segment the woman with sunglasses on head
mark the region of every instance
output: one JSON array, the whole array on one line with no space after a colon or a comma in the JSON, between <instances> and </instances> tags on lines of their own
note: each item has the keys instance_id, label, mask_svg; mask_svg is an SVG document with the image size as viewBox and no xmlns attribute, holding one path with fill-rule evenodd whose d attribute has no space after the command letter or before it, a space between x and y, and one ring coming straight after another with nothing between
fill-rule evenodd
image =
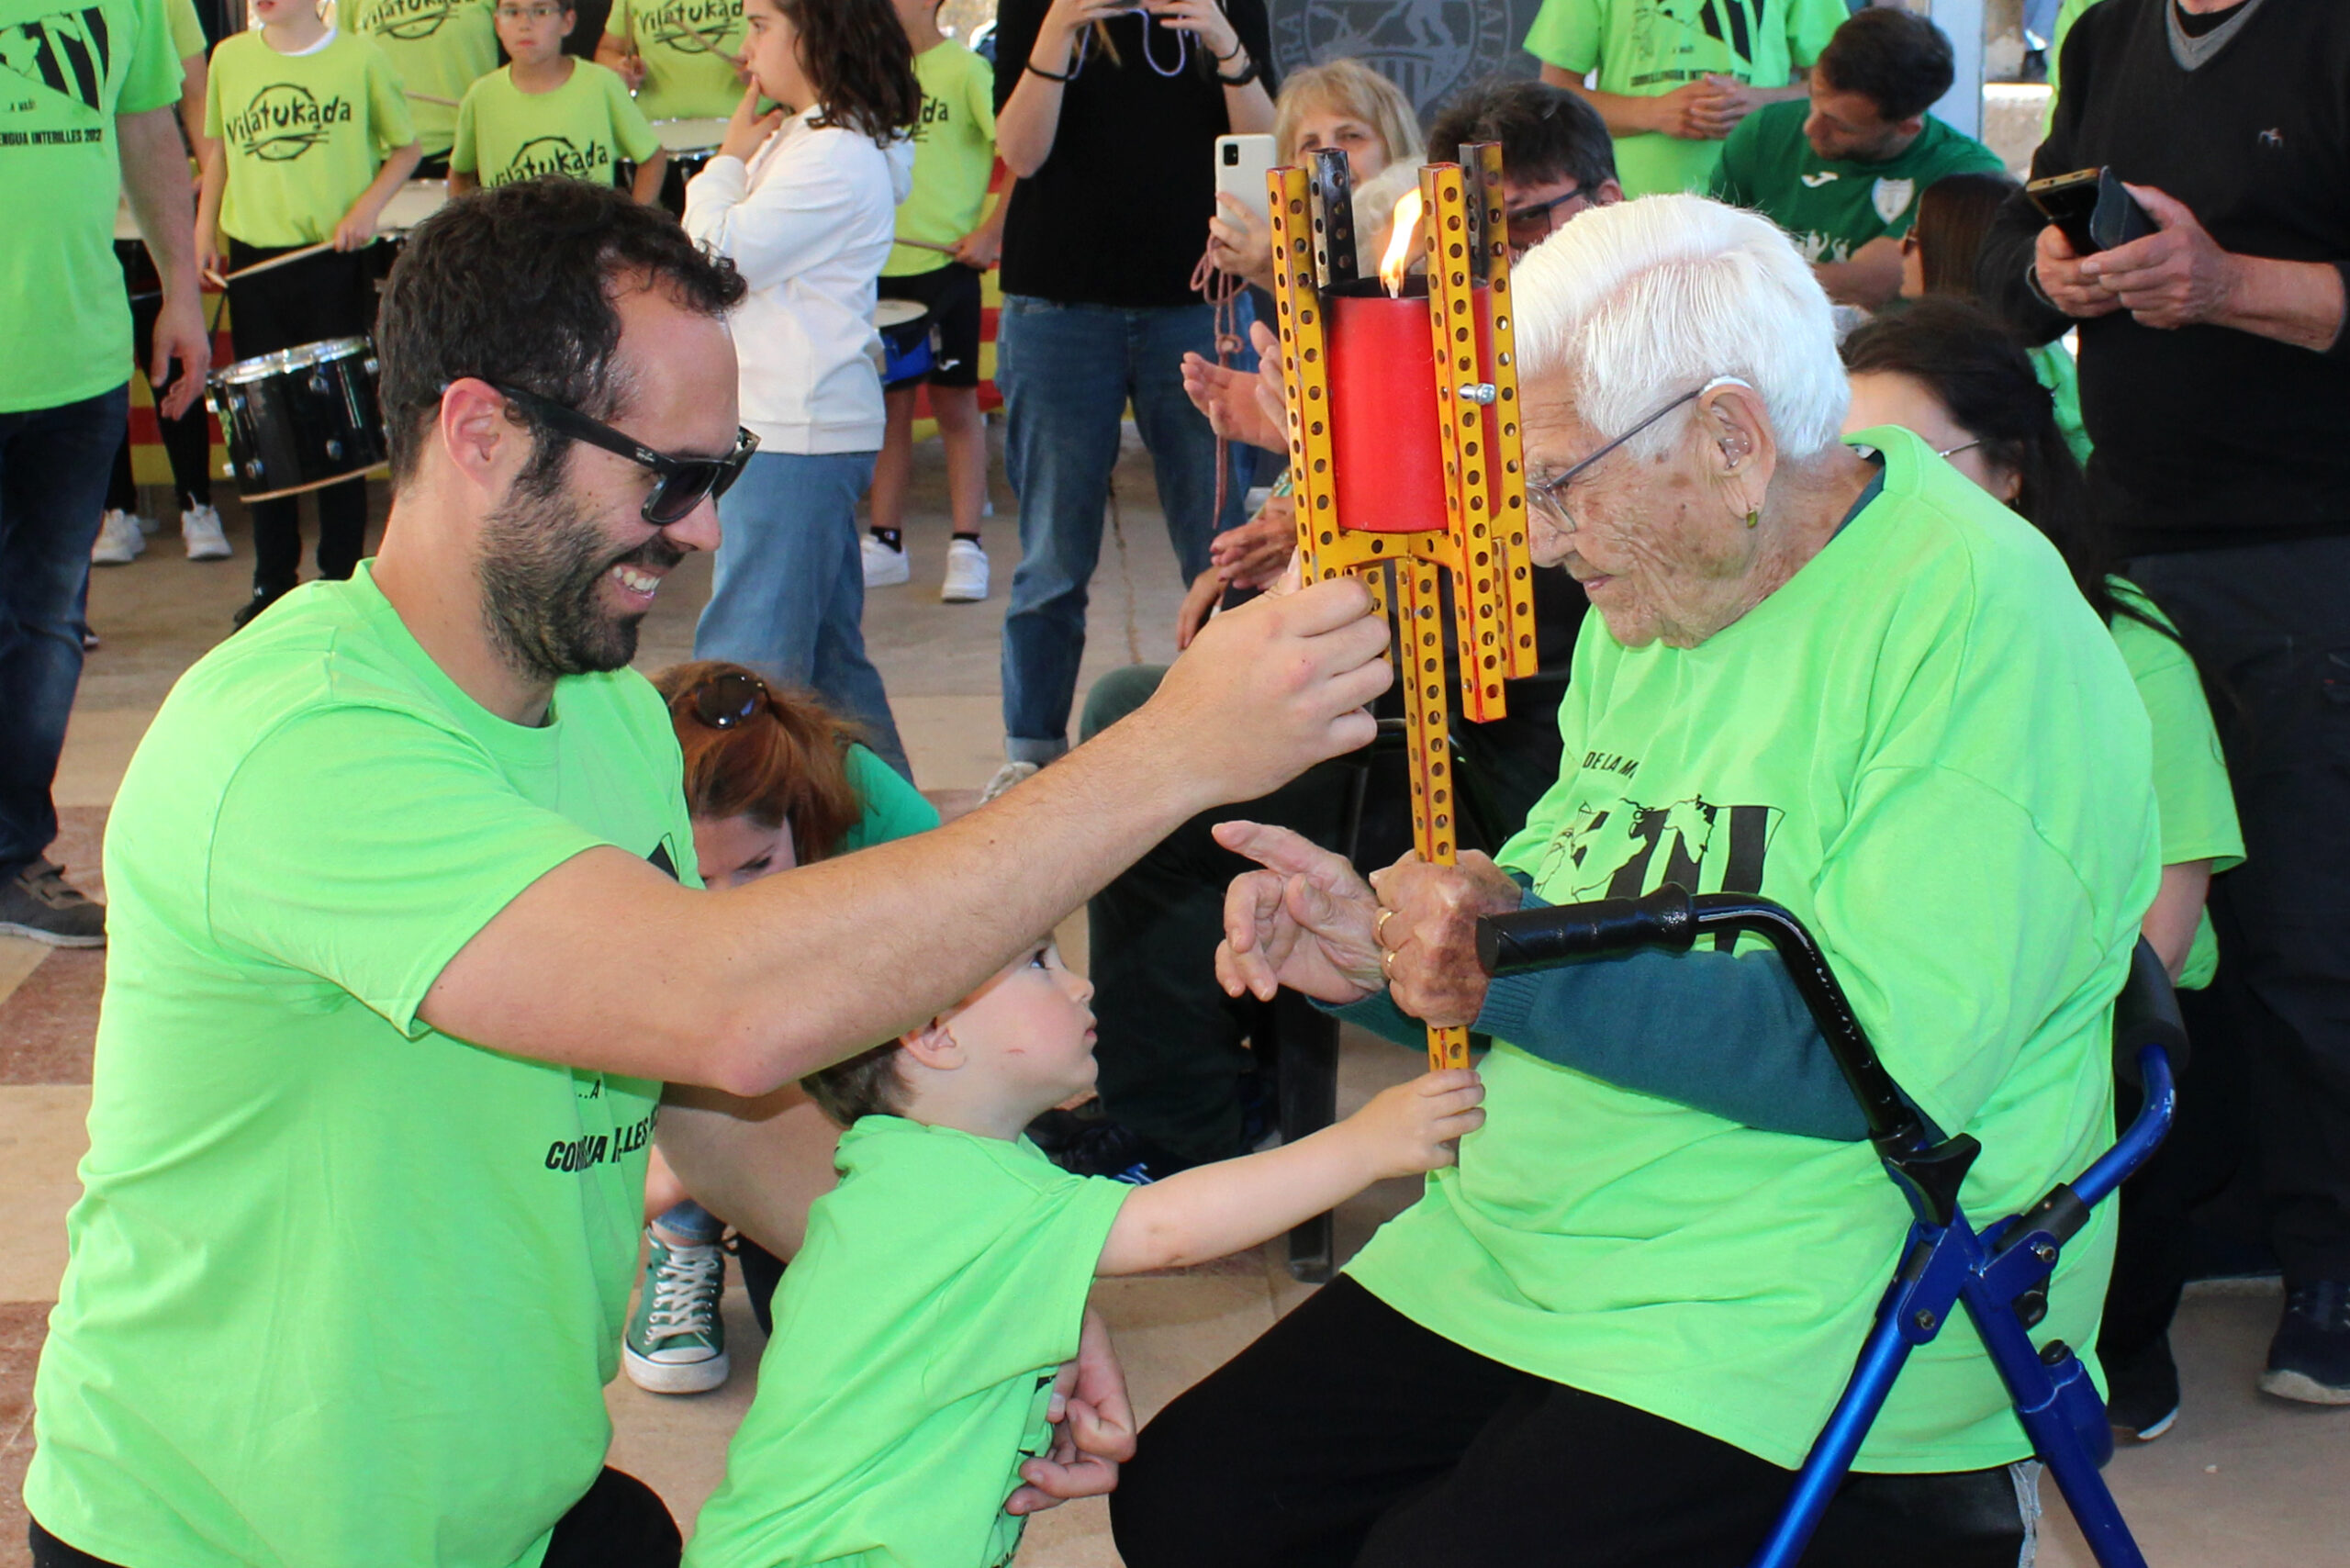
<instances>
[{"instance_id":1,"label":"woman with sunglasses on head","mask_svg":"<svg viewBox=\"0 0 2350 1568\"><path fill-rule=\"evenodd\" d=\"M666 703L683 756L685 790L699 879L709 889L734 888L830 857L930 830L940 823L935 808L859 740L856 729L804 697L771 688L742 665L699 660L660 671L652 679ZM695 1393L721 1386L731 1370L718 1306L723 1285L722 1221L690 1195L655 1147L646 1178L647 1255L640 1297L626 1333L622 1363L632 1382L655 1394ZM705 1112L775 1120L794 1129L789 1146L807 1158L770 1172L782 1195L760 1210L796 1216L833 1184L832 1148L838 1133L795 1084L755 1103L672 1087L670 1112L688 1095ZM745 1283L763 1329L776 1280L801 1237L789 1232L739 1242Z\"/></svg>"},{"instance_id":2,"label":"woman with sunglasses on head","mask_svg":"<svg viewBox=\"0 0 2350 1568\"><path fill-rule=\"evenodd\" d=\"M877 756L911 777L881 678L866 654L860 627L865 588L856 509L870 482L887 424L873 321L878 274L893 245L896 207L911 190L912 129L922 103L909 40L889 0L747 0L744 59L752 76L716 157L688 186L684 225L690 237L732 262L751 290L731 322L739 353L741 418L761 447L720 510L724 536L695 641L698 656L737 660L786 685L808 688L862 727Z\"/></svg>"},{"instance_id":3,"label":"woman with sunglasses on head","mask_svg":"<svg viewBox=\"0 0 2350 1568\"><path fill-rule=\"evenodd\" d=\"M2109 572L2113 554L2090 512L2086 487L2022 349L1986 314L1957 299L1938 297L1860 329L1841 347L1854 391L1848 430L1886 424L1905 426L1944 453L1953 466L2037 526L2056 545L2080 590L2113 633L2152 722L2162 868L2160 889L2141 924L2180 991L2193 1036L2208 1043L2225 1029L2219 1019L2206 1029L2199 995L2214 978L2220 951L2205 903L2210 877L2243 862L2244 846L2212 717L2197 667L2170 622L2140 588ZM2178 1411L2180 1389L2166 1331L2183 1283L2186 1208L2204 1196L2180 1151L2197 1145L2213 1104L2207 1070L2181 1101L2188 1123L2125 1190L2114 1273L2099 1342L2113 1424L2146 1441L2162 1434Z\"/></svg>"}]
</instances>

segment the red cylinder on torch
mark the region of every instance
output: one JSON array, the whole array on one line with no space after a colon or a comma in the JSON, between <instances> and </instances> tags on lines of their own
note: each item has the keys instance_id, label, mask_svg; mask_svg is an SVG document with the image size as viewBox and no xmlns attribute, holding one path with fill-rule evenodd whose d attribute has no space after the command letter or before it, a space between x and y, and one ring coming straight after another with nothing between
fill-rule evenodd
<instances>
[{"instance_id":1,"label":"red cylinder on torch","mask_svg":"<svg viewBox=\"0 0 2350 1568\"><path fill-rule=\"evenodd\" d=\"M1400 297L1390 297L1376 278L1336 286L1325 294L1335 498L1339 524L1348 530L1401 534L1442 530L1447 521L1445 480L1440 449L1433 347L1425 278L1413 277ZM1492 360L1490 292L1480 286L1476 293L1480 363L1489 373Z\"/></svg>"}]
</instances>

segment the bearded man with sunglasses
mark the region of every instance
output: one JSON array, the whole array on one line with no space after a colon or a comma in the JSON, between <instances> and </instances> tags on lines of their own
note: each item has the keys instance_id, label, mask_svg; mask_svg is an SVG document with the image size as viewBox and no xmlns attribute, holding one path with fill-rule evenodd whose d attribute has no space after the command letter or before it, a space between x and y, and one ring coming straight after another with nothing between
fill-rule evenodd
<instances>
[{"instance_id":1,"label":"bearded man with sunglasses","mask_svg":"<svg viewBox=\"0 0 2350 1568\"><path fill-rule=\"evenodd\" d=\"M1218 623L1142 711L1008 798L936 833L722 892L698 891L676 739L659 696L626 666L661 581L687 553L718 544L713 500L745 460L725 317L744 286L661 215L585 184L543 180L463 198L417 231L389 283L378 332L394 498L382 552L350 581L310 584L190 669L161 710L118 793L106 848L115 929L70 1263L37 1380L37 1448L26 1486L36 1563L192 1568L264 1563L674 1564L678 1535L657 1496L603 1463L610 1430L600 1391L616 1370L656 1101L666 1081L759 1095L936 1014L1177 823L1212 803L1253 796L1371 733L1360 706L1385 686L1384 633L1359 588L1332 584ZM1108 1487L1130 1446L1113 1366L1080 1356L1070 1442L1028 1467L1017 1510ZM758 1129L698 1119L704 1163L760 1158Z\"/></svg>"}]
</instances>

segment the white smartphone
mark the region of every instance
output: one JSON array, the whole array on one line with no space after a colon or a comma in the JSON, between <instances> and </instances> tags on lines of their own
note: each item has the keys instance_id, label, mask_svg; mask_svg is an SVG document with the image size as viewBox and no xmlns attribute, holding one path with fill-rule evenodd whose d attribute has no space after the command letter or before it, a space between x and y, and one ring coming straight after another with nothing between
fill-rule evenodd
<instances>
[{"instance_id":1,"label":"white smartphone","mask_svg":"<svg viewBox=\"0 0 2350 1568\"><path fill-rule=\"evenodd\" d=\"M1252 210L1260 223L1270 226L1270 205L1266 176L1274 164L1274 138L1268 133L1219 136L1215 141L1214 159L1215 189L1218 196L1230 196Z\"/></svg>"}]
</instances>

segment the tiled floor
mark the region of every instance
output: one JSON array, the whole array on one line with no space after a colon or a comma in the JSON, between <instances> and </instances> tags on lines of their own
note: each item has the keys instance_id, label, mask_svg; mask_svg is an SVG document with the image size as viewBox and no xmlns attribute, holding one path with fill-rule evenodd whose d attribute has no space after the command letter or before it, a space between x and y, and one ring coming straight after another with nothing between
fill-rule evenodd
<instances>
[{"instance_id":1,"label":"tiled floor","mask_svg":"<svg viewBox=\"0 0 2350 1568\"><path fill-rule=\"evenodd\" d=\"M2277 1309L2275 1295L2196 1294L2183 1309L2177 1338L2188 1388L2185 1415L2162 1442L2120 1455L2108 1473L2160 1568L2294 1568L2350 1562L2350 1414L2285 1406L2250 1388ZM63 1260L62 1215L73 1197L103 961L98 954L58 953L0 937L0 1186L11 1200L0 1208L0 1568L24 1562L18 1486L29 1445L29 1376ZM97 838L123 767L171 680L221 633L245 589L245 563L191 566L167 533L140 563L95 574L91 612L107 644L88 665L57 790L64 828L57 856L95 893ZM934 598L946 544L934 451L918 476L912 584L871 595L866 626L923 785L968 799L998 763L997 645L1006 588L1017 556L1007 497L990 531L995 591L984 605L941 606ZM1095 1294L1115 1330L1136 1400L1146 1415L1237 1350L1304 1295L1271 1249L1189 1274L1105 1282ZM737 1288L726 1304L737 1369L731 1385L712 1394L669 1400L613 1385L614 1462L651 1481L688 1522L718 1480L725 1440L751 1395L759 1337ZM1086 683L1119 663L1171 657L1169 624L1180 592L1143 457L1131 450L1119 469L1120 517L1095 584ZM1089 1503L1039 1518L1019 1559L1026 1568L1106 1568L1116 1563L1102 1506ZM644 638L643 664L651 668L686 655L708 566L690 562L666 589ZM1348 1040L1341 1098L1348 1106L1414 1070L1411 1056L1367 1039ZM1338 1239L1345 1253L1411 1196L1406 1183L1390 1183L1341 1211ZM2075 1568L2091 1561L2061 1517L2052 1526L2041 1561ZM1082 961L1082 918L1064 926L1064 946ZM243 553L242 523L230 505L231 534Z\"/></svg>"}]
</instances>

